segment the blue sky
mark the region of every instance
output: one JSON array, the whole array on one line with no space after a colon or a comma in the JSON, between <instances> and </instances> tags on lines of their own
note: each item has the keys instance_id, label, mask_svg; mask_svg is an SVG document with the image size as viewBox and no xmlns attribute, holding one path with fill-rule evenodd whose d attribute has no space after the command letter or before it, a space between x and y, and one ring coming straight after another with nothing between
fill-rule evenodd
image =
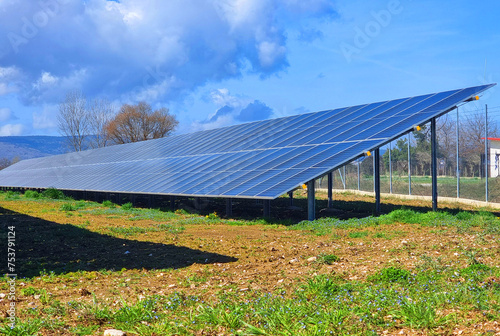
<instances>
[{"instance_id":1,"label":"blue sky","mask_svg":"<svg viewBox=\"0 0 500 336\"><path fill-rule=\"evenodd\" d=\"M0 136L17 135L58 135L57 118L58 104L70 90L79 89L89 98L107 98L117 105L145 100L155 107L167 107L180 120L179 133L249 121L283 116L496 82L500 76L500 2L493 0L472 2L463 0L426 1L396 0L371 1L349 0L126 0L119 1L91 0L48 0L36 1L0 0ZM486 103L493 108L500 106L500 88L494 88L479 102L467 105L469 109L481 108Z\"/></svg>"}]
</instances>

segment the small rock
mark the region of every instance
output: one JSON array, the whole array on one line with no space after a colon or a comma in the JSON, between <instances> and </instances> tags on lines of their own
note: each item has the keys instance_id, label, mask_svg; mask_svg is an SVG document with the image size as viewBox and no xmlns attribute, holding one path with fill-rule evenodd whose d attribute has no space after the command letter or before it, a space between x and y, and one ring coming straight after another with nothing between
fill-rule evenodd
<instances>
[{"instance_id":1,"label":"small rock","mask_svg":"<svg viewBox=\"0 0 500 336\"><path fill-rule=\"evenodd\" d=\"M407 245L408 243L408 241L404 240L402 240L401 243L403 245Z\"/></svg>"},{"instance_id":2,"label":"small rock","mask_svg":"<svg viewBox=\"0 0 500 336\"><path fill-rule=\"evenodd\" d=\"M289 262L290 264L295 263L299 261L297 258L293 258L295 259L291 259Z\"/></svg>"},{"instance_id":3,"label":"small rock","mask_svg":"<svg viewBox=\"0 0 500 336\"><path fill-rule=\"evenodd\" d=\"M104 336L126 336L126 333L124 331L113 329L109 329L104 331Z\"/></svg>"},{"instance_id":4,"label":"small rock","mask_svg":"<svg viewBox=\"0 0 500 336\"><path fill-rule=\"evenodd\" d=\"M42 295L36 294L35 293L34 298L35 300L39 300L41 296Z\"/></svg>"},{"instance_id":5,"label":"small rock","mask_svg":"<svg viewBox=\"0 0 500 336\"><path fill-rule=\"evenodd\" d=\"M0 293L0 299L2 299L6 297L6 294L2 293Z\"/></svg>"},{"instance_id":6,"label":"small rock","mask_svg":"<svg viewBox=\"0 0 500 336\"><path fill-rule=\"evenodd\" d=\"M281 279L277 281L278 284L283 283L284 279Z\"/></svg>"},{"instance_id":7,"label":"small rock","mask_svg":"<svg viewBox=\"0 0 500 336\"><path fill-rule=\"evenodd\" d=\"M87 296L93 294L90 291L85 288L83 288L79 290L81 296Z\"/></svg>"},{"instance_id":8,"label":"small rock","mask_svg":"<svg viewBox=\"0 0 500 336\"><path fill-rule=\"evenodd\" d=\"M317 260L317 258L318 257L314 256L307 259L308 262L313 262Z\"/></svg>"}]
</instances>

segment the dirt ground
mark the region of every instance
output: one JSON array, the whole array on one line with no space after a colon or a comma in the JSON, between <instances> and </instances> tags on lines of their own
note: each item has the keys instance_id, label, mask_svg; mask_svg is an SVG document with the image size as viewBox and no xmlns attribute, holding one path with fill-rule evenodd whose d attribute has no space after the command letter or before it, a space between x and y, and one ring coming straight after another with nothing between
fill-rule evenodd
<instances>
[{"instance_id":1,"label":"dirt ground","mask_svg":"<svg viewBox=\"0 0 500 336\"><path fill-rule=\"evenodd\" d=\"M186 295L195 294L208 300L223 292L272 292L278 289L293 290L314 274L334 274L351 281L363 281L369 275L384 267L399 266L410 269L423 262L422 256L431 257L444 265L455 265L463 267L467 264L463 251L475 251L477 259L486 264L499 267L500 242L489 236L476 234L473 230L465 233L446 227L435 228L404 224L363 228L358 230L369 234L353 239L349 234L357 229L343 230L338 228L330 234L322 236L277 225L261 225L239 226L221 224L187 225L181 233L147 232L128 237L118 238L101 234L104 227L124 226L123 220L100 215L68 216L63 212L50 210L46 204L34 202L1 201L0 206L0 221L2 225L16 225L18 229L19 263L35 258L35 262L45 264L48 269L80 269L88 272L65 273L64 277L37 277L29 281L17 280L21 289L26 286L43 287L54 299L65 303L73 300L91 302L92 294L101 300L118 304L123 299L132 302L146 295L181 292ZM472 316L470 325L454 332L454 334L475 335L490 331L487 335L500 335L499 323L485 322L478 316ZM341 259L332 265L318 263L315 258L323 254L334 254ZM33 307L38 304L34 296L21 297L18 302L18 309ZM386 206L427 206L421 202L413 203L401 200L386 201ZM346 195L341 201L368 201L364 196ZM152 221L142 220L133 222L134 226L146 227L158 224ZM22 234L36 229L36 235ZM402 330L403 334L414 334L409 330ZM6 301L0 303L4 311Z\"/></svg>"}]
</instances>

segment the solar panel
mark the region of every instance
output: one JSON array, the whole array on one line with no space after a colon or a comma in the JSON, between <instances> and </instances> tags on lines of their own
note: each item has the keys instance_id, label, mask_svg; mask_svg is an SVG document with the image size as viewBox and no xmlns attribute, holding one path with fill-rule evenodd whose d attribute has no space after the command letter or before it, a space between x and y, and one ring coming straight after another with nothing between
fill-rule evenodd
<instances>
[{"instance_id":1,"label":"solar panel","mask_svg":"<svg viewBox=\"0 0 500 336\"><path fill-rule=\"evenodd\" d=\"M269 120L260 121L159 139L23 161L0 171L0 186L28 188L55 188L67 190L138 193L188 196L274 199L359 157L365 152L379 147L407 133L415 126L424 124L495 85L491 84L438 93L342 108Z\"/></svg>"}]
</instances>

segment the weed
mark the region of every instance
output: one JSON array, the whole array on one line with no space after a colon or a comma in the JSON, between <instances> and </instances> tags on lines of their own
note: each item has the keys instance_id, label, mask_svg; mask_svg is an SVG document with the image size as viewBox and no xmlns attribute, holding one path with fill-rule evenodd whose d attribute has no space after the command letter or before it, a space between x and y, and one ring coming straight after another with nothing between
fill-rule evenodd
<instances>
[{"instance_id":1,"label":"weed","mask_svg":"<svg viewBox=\"0 0 500 336\"><path fill-rule=\"evenodd\" d=\"M76 327L70 328L70 331L74 334L78 336L85 336L89 335L94 334L97 329L100 328L96 325L87 326L81 325Z\"/></svg>"},{"instance_id":2,"label":"weed","mask_svg":"<svg viewBox=\"0 0 500 336\"><path fill-rule=\"evenodd\" d=\"M409 271L391 266L392 267L383 268L377 273L368 277L369 280L375 282L385 283L406 282L410 274Z\"/></svg>"},{"instance_id":3,"label":"weed","mask_svg":"<svg viewBox=\"0 0 500 336\"><path fill-rule=\"evenodd\" d=\"M334 263L339 261L340 259L341 258L333 254L320 254L317 259L317 261L318 263L331 265Z\"/></svg>"},{"instance_id":4,"label":"weed","mask_svg":"<svg viewBox=\"0 0 500 336\"><path fill-rule=\"evenodd\" d=\"M26 192L25 190L24 197L28 198L37 199L38 199L42 196L39 192L31 190L27 190Z\"/></svg>"},{"instance_id":5,"label":"weed","mask_svg":"<svg viewBox=\"0 0 500 336\"><path fill-rule=\"evenodd\" d=\"M400 310L394 314L400 317L399 318L403 320L404 324L412 328L423 328L428 329L433 328L439 325L443 322L442 319L437 319L436 312L435 308L431 304L423 302L416 302L402 301Z\"/></svg>"},{"instance_id":6,"label":"weed","mask_svg":"<svg viewBox=\"0 0 500 336\"><path fill-rule=\"evenodd\" d=\"M51 199L65 199L65 196L63 192L57 189L53 188L49 188L45 190L42 192L43 197Z\"/></svg>"},{"instance_id":7,"label":"weed","mask_svg":"<svg viewBox=\"0 0 500 336\"><path fill-rule=\"evenodd\" d=\"M63 211L75 211L76 209L76 208L73 204L69 203L65 203L61 205L60 210Z\"/></svg>"},{"instance_id":8,"label":"weed","mask_svg":"<svg viewBox=\"0 0 500 336\"><path fill-rule=\"evenodd\" d=\"M112 202L108 200L106 200L102 202L102 205L106 207L112 208L116 208L116 204L115 204Z\"/></svg>"},{"instance_id":9,"label":"weed","mask_svg":"<svg viewBox=\"0 0 500 336\"><path fill-rule=\"evenodd\" d=\"M7 336L30 336L37 335L43 326L44 322L40 319L28 319L24 320L17 320L14 329L7 325L3 326L0 326L0 334L3 334Z\"/></svg>"},{"instance_id":10,"label":"weed","mask_svg":"<svg viewBox=\"0 0 500 336\"><path fill-rule=\"evenodd\" d=\"M369 232L365 231L356 231L354 232L349 232L348 236L351 238L361 238L365 237L369 235Z\"/></svg>"},{"instance_id":11,"label":"weed","mask_svg":"<svg viewBox=\"0 0 500 336\"><path fill-rule=\"evenodd\" d=\"M5 198L7 200L16 200L20 199L20 194L19 192L9 191L11 190L7 191Z\"/></svg>"},{"instance_id":12,"label":"weed","mask_svg":"<svg viewBox=\"0 0 500 336\"><path fill-rule=\"evenodd\" d=\"M130 202L128 202L124 204L120 207L124 210L132 210L133 208L133 204Z\"/></svg>"}]
</instances>

